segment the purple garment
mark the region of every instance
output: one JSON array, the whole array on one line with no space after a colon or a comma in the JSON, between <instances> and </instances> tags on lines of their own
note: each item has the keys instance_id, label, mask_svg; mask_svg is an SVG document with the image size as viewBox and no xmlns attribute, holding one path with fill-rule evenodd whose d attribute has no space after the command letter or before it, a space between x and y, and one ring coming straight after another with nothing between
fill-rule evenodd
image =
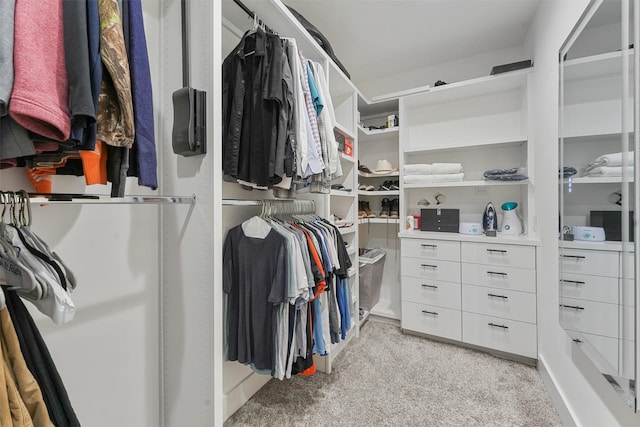
<instances>
[{"instance_id":1,"label":"purple garment","mask_svg":"<svg viewBox=\"0 0 640 427\"><path fill-rule=\"evenodd\" d=\"M152 88L141 3L141 0L125 0L123 4L124 20L126 32L125 42L129 59L135 127L135 138L131 153L128 176L138 176L138 184L155 190L157 186L157 158L154 128L154 122Z\"/></svg>"}]
</instances>

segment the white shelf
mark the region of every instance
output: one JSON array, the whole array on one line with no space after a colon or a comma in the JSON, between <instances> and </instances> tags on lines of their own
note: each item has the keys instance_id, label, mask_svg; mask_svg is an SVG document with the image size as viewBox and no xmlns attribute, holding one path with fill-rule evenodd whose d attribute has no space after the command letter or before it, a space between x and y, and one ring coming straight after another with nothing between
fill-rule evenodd
<instances>
[{"instance_id":1,"label":"white shelf","mask_svg":"<svg viewBox=\"0 0 640 427\"><path fill-rule=\"evenodd\" d=\"M563 63L565 80L569 80L589 79L613 75L620 75L622 68L622 51L617 51L585 57L568 60ZM630 49L628 57L633 58L634 51Z\"/></svg>"},{"instance_id":2,"label":"white shelf","mask_svg":"<svg viewBox=\"0 0 640 427\"><path fill-rule=\"evenodd\" d=\"M421 94L406 96L404 105L408 108L422 107L447 102L453 102L459 100L464 100L484 95L516 90L525 88L528 74L531 72L532 68L528 68L499 74L486 76L474 79L433 87Z\"/></svg>"},{"instance_id":3,"label":"white shelf","mask_svg":"<svg viewBox=\"0 0 640 427\"><path fill-rule=\"evenodd\" d=\"M399 196L400 192L399 190L377 191L370 191L358 190L358 195L367 196Z\"/></svg>"},{"instance_id":4,"label":"white shelf","mask_svg":"<svg viewBox=\"0 0 640 427\"><path fill-rule=\"evenodd\" d=\"M353 130L347 128L343 125L337 122L335 123L334 124L336 128L337 128L352 139L352 141L355 137Z\"/></svg>"},{"instance_id":5,"label":"white shelf","mask_svg":"<svg viewBox=\"0 0 640 427\"><path fill-rule=\"evenodd\" d=\"M483 141L471 140L460 141L448 143L447 146L439 146L412 148L405 148L404 153L408 155L452 151L468 149L478 149L496 148L502 146L517 146L526 143L528 139L526 135L519 135L512 138L507 138L500 140Z\"/></svg>"},{"instance_id":6,"label":"white shelf","mask_svg":"<svg viewBox=\"0 0 640 427\"><path fill-rule=\"evenodd\" d=\"M354 192L352 191L345 191L332 189L330 193L331 196L348 197L354 197Z\"/></svg>"},{"instance_id":7,"label":"white shelf","mask_svg":"<svg viewBox=\"0 0 640 427\"><path fill-rule=\"evenodd\" d=\"M565 184L569 184L569 180L571 179L571 183L576 184L601 184L618 183L622 183L623 181L622 177L576 177L572 178L568 178L564 179ZM624 180L624 182L630 183L634 181L632 176Z\"/></svg>"},{"instance_id":8,"label":"white shelf","mask_svg":"<svg viewBox=\"0 0 640 427\"><path fill-rule=\"evenodd\" d=\"M105 195L67 195L60 193L47 196L35 194L29 198L30 202L37 205L44 204L48 205L51 204L191 204L195 203L195 196L160 196L144 195L136 196L112 197Z\"/></svg>"},{"instance_id":9,"label":"white shelf","mask_svg":"<svg viewBox=\"0 0 640 427\"><path fill-rule=\"evenodd\" d=\"M342 235L344 235L354 233L356 232L356 228L355 226L351 226L349 227L338 227L338 229Z\"/></svg>"},{"instance_id":10,"label":"white shelf","mask_svg":"<svg viewBox=\"0 0 640 427\"><path fill-rule=\"evenodd\" d=\"M399 130L399 125L391 128L370 130L358 125L358 131L363 134L368 138L365 139L369 140L370 137L375 137L392 134L397 134Z\"/></svg>"},{"instance_id":11,"label":"white shelf","mask_svg":"<svg viewBox=\"0 0 640 427\"><path fill-rule=\"evenodd\" d=\"M391 172L383 174L367 173L363 172L359 170L358 173L359 176L367 178L372 178L393 177L397 177L400 175L399 171Z\"/></svg>"},{"instance_id":12,"label":"white shelf","mask_svg":"<svg viewBox=\"0 0 640 427\"><path fill-rule=\"evenodd\" d=\"M485 186L526 185L530 183L530 180L516 181L501 181L481 180L476 181L448 182L425 184L404 184L403 189L428 188L455 187L468 187Z\"/></svg>"},{"instance_id":13,"label":"white shelf","mask_svg":"<svg viewBox=\"0 0 640 427\"><path fill-rule=\"evenodd\" d=\"M375 218L362 218L358 219L358 223L362 225L363 224L397 224L399 223L399 219L393 218L395 219L389 218L381 218L377 217Z\"/></svg>"},{"instance_id":14,"label":"white shelf","mask_svg":"<svg viewBox=\"0 0 640 427\"><path fill-rule=\"evenodd\" d=\"M355 163L355 160L353 156L351 156L347 155L342 152L340 152L340 157L341 159L351 163Z\"/></svg>"}]
</instances>

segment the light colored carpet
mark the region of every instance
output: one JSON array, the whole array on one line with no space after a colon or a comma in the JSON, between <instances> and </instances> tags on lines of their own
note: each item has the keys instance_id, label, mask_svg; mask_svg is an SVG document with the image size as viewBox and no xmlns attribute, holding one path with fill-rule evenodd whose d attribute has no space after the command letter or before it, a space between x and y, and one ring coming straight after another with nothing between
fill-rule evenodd
<instances>
[{"instance_id":1,"label":"light colored carpet","mask_svg":"<svg viewBox=\"0 0 640 427\"><path fill-rule=\"evenodd\" d=\"M480 352L409 335L404 335L396 325L371 320L362 325L360 338L352 340L335 361L331 375L319 373L311 377L296 377L285 381L272 380L225 422L225 426L328 426L341 425L374 426L521 426L542 427L562 425L535 367L502 359Z\"/></svg>"}]
</instances>

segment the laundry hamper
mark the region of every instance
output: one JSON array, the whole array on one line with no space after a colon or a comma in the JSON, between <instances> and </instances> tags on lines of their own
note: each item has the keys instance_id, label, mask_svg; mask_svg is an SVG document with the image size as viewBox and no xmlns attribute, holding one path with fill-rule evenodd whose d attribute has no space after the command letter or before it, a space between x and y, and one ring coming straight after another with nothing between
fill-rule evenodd
<instances>
[{"instance_id":1,"label":"laundry hamper","mask_svg":"<svg viewBox=\"0 0 640 427\"><path fill-rule=\"evenodd\" d=\"M365 249L359 258L359 292L360 310L369 311L378 303L379 299L385 260L386 256L386 252L380 248Z\"/></svg>"}]
</instances>

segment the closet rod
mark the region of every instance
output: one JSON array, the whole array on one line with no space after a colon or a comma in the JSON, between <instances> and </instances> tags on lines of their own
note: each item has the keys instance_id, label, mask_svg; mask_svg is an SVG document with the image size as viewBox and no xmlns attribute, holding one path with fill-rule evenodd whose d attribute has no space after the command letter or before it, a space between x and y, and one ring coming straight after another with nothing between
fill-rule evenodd
<instances>
[{"instance_id":1,"label":"closet rod","mask_svg":"<svg viewBox=\"0 0 640 427\"><path fill-rule=\"evenodd\" d=\"M252 200L223 199L222 204L228 206L260 206L267 209L272 214L276 214L280 213L287 214L315 214L315 203L313 200L299 199L294 200L290 199L274 199Z\"/></svg>"},{"instance_id":2,"label":"closet rod","mask_svg":"<svg viewBox=\"0 0 640 427\"><path fill-rule=\"evenodd\" d=\"M252 11L240 0L234 0L234 4L235 3L251 18L256 20L261 24L263 25L266 31L273 33L276 33L265 24L264 23L253 11Z\"/></svg>"}]
</instances>

